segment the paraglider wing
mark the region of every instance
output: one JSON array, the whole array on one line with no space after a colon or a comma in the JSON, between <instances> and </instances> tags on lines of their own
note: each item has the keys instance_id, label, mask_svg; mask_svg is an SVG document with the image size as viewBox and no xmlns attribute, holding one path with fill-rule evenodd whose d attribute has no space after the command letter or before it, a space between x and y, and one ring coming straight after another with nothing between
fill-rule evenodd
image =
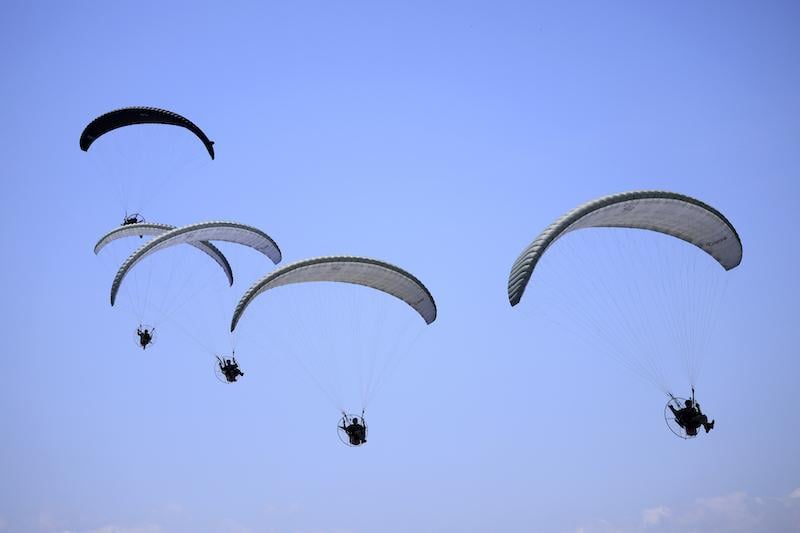
<instances>
[{"instance_id":1,"label":"paraglider wing","mask_svg":"<svg viewBox=\"0 0 800 533\"><path fill-rule=\"evenodd\" d=\"M94 253L97 254L109 243L121 238L146 235L151 236L161 235L177 228L174 226L165 224L149 223L144 223L130 224L118 227L104 235L97 243L94 248ZM221 267L225 273L231 286L233 283L233 276L232 269L227 259L218 248L206 241L198 241L187 243L211 257Z\"/></svg>"},{"instance_id":2,"label":"paraglider wing","mask_svg":"<svg viewBox=\"0 0 800 533\"><path fill-rule=\"evenodd\" d=\"M366 286L389 294L405 302L420 314L428 325L435 320L437 312L436 305L430 292L416 277L396 266L374 259L346 256L336 256L303 260L281 268L264 277L248 289L238 304L234 312L231 324L231 331L233 331L247 306L260 294L270 289L290 284L318 281L341 282Z\"/></svg>"},{"instance_id":3,"label":"paraglider wing","mask_svg":"<svg viewBox=\"0 0 800 533\"><path fill-rule=\"evenodd\" d=\"M508 297L512 306L519 302L540 258L552 244L562 236L577 229L595 227L615 227L645 229L662 233L681 239L698 247L710 255L726 270L733 269L740 264L742 257L742 244L736 230L723 214L712 207L696 199L681 194L663 191L635 191L602 197L584 204L567 213L550 225L525 249L512 266L508 284Z\"/></svg>"},{"instance_id":4,"label":"paraglider wing","mask_svg":"<svg viewBox=\"0 0 800 533\"><path fill-rule=\"evenodd\" d=\"M176 113L167 110L149 107L128 107L111 111L96 118L85 127L80 138L80 149L86 152L96 139L109 132L122 127L140 124L161 124L179 126L187 129L200 139L206 148L212 160L215 158L213 143L199 127L186 118Z\"/></svg>"},{"instance_id":5,"label":"paraglider wing","mask_svg":"<svg viewBox=\"0 0 800 533\"><path fill-rule=\"evenodd\" d=\"M281 253L276 243L264 232L254 227L234 222L218 222L214 221L189 225L178 228L158 236L142 246L126 259L118 271L113 282L111 292L111 305L113 306L120 286L127 273L142 259L159 250L180 244L204 241L223 241L235 243L250 247L265 255L276 264L281 261Z\"/></svg>"}]
</instances>

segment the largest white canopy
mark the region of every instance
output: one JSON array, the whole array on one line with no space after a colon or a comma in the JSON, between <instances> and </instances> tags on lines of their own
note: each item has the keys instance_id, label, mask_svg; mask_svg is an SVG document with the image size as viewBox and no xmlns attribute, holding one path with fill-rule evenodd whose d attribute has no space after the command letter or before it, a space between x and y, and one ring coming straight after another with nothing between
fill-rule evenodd
<instances>
[{"instance_id":1,"label":"largest white canopy","mask_svg":"<svg viewBox=\"0 0 800 533\"><path fill-rule=\"evenodd\" d=\"M111 305L114 305L119 288L127 273L140 261L154 252L179 244L206 241L222 241L235 243L250 247L265 255L276 264L281 261L281 253L276 243L265 233L257 228L239 223L213 221L184 226L173 230L156 237L142 246L126 259L118 271L112 284L111 293Z\"/></svg>"},{"instance_id":2,"label":"largest white canopy","mask_svg":"<svg viewBox=\"0 0 800 533\"><path fill-rule=\"evenodd\" d=\"M334 256L308 259L299 261L276 270L258 281L246 291L235 309L231 323L231 332L235 329L238 322L248 305L259 295L270 289L290 284L320 281L349 283L369 287L389 294L405 302L420 314L428 325L435 320L437 312L436 305L430 292L417 278L403 269L382 261L368 258L347 256Z\"/></svg>"},{"instance_id":3,"label":"largest white canopy","mask_svg":"<svg viewBox=\"0 0 800 533\"><path fill-rule=\"evenodd\" d=\"M146 235L151 236L161 235L177 228L176 226L164 224L141 222L143 223L129 224L120 226L112 230L99 239L94 248L94 253L97 254L108 244L118 239L129 237ZM205 241L188 242L188 244L210 256L222 268L228 279L229 285L233 285L233 276L232 269L227 259L220 250L210 243Z\"/></svg>"},{"instance_id":4,"label":"largest white canopy","mask_svg":"<svg viewBox=\"0 0 800 533\"><path fill-rule=\"evenodd\" d=\"M645 229L670 235L695 245L713 257L724 269L729 270L739 265L742 259L742 244L734 227L722 213L699 200L681 194L664 191L633 191L603 197L586 203L568 212L550 225L525 249L512 266L508 282L508 297L512 306L519 302L540 258L552 244L565 234L578 229L594 227L615 227Z\"/></svg>"}]
</instances>

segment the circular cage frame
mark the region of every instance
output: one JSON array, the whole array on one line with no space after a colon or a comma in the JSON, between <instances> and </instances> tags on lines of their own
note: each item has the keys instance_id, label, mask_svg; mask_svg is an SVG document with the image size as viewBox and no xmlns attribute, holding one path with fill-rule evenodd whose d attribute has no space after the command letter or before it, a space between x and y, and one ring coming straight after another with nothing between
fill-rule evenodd
<instances>
[{"instance_id":1,"label":"circular cage frame","mask_svg":"<svg viewBox=\"0 0 800 533\"><path fill-rule=\"evenodd\" d=\"M156 327L146 324L139 324L136 331L133 334L133 339L136 347L146 351L146 349L155 345L158 337L155 332ZM150 332L151 338L150 342L144 347L141 345L140 338L137 331L141 329L146 330Z\"/></svg>"},{"instance_id":2,"label":"circular cage frame","mask_svg":"<svg viewBox=\"0 0 800 533\"><path fill-rule=\"evenodd\" d=\"M222 371L219 366L219 359L224 359L228 357L228 356L220 354L221 355L215 355L214 366L214 374L217 380L222 383L228 385L232 385L238 383L238 379L234 381L228 381L225 375ZM233 355L229 357L234 360L235 358Z\"/></svg>"},{"instance_id":3,"label":"circular cage frame","mask_svg":"<svg viewBox=\"0 0 800 533\"><path fill-rule=\"evenodd\" d=\"M337 434L341 442L348 447L355 448L363 446L366 443L368 435L368 426L363 413L359 415L344 412L337 425ZM351 423L354 418L358 418L364 427L364 440L361 444L355 445L351 443L349 437L343 427L347 427Z\"/></svg>"},{"instance_id":4,"label":"circular cage frame","mask_svg":"<svg viewBox=\"0 0 800 533\"><path fill-rule=\"evenodd\" d=\"M664 408L664 416L667 426L672 433L678 437L687 440L695 438L697 434L692 435L687 433L683 427L679 425L672 411L669 409L670 405L677 409L681 409L685 407L686 398L678 397L672 397L666 404Z\"/></svg>"}]
</instances>

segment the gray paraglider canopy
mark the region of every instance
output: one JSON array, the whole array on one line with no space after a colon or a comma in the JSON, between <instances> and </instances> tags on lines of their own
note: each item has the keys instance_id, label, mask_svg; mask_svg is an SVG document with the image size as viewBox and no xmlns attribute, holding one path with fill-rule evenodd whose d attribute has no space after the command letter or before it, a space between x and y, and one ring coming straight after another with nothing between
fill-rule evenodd
<instances>
[{"instance_id":1,"label":"gray paraglider canopy","mask_svg":"<svg viewBox=\"0 0 800 533\"><path fill-rule=\"evenodd\" d=\"M231 322L231 331L233 331L245 310L256 297L270 289L294 283L317 282L324 281L349 283L369 287L391 295L407 303L429 324L435 320L437 311L432 295L418 279L404 270L385 262L369 258L345 256L335 256L302 260L279 269L261 279L248 289L236 307Z\"/></svg>"},{"instance_id":2,"label":"gray paraglider canopy","mask_svg":"<svg viewBox=\"0 0 800 533\"><path fill-rule=\"evenodd\" d=\"M281 261L281 253L276 243L264 232L254 227L234 222L220 222L212 221L185 226L163 233L142 246L126 259L118 271L112 284L111 295L111 306L115 303L117 293L123 280L127 274L136 264L149 255L160 250L183 243L192 243L208 241L223 241L235 243L250 247L265 255L276 264Z\"/></svg>"},{"instance_id":3,"label":"gray paraglider canopy","mask_svg":"<svg viewBox=\"0 0 800 533\"><path fill-rule=\"evenodd\" d=\"M606 196L586 203L570 211L551 224L525 249L513 264L508 282L508 297L512 306L519 302L541 257L553 243L566 234L575 230L584 228L611 227L643 229L670 235L695 245L710 255L726 270L734 269L742 261L742 245L736 230L724 215L712 207L696 199L681 194L663 191L635 191Z\"/></svg>"},{"instance_id":4,"label":"gray paraglider canopy","mask_svg":"<svg viewBox=\"0 0 800 533\"><path fill-rule=\"evenodd\" d=\"M151 223L144 222L142 223L130 224L117 227L99 239L94 248L94 253L98 254L105 246L114 241L122 238L147 235L150 236L156 236L161 235L175 229L175 226L165 224ZM211 257L224 271L228 279L229 285L233 285L233 276L232 269L227 259L218 248L206 241L198 241L187 243Z\"/></svg>"}]
</instances>

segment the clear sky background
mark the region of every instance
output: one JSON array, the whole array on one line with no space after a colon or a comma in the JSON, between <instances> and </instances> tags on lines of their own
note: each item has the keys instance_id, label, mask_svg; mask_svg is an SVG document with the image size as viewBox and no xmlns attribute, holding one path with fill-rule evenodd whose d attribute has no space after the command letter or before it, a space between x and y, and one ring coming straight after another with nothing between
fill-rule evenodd
<instances>
[{"instance_id":1,"label":"clear sky background","mask_svg":"<svg viewBox=\"0 0 800 533\"><path fill-rule=\"evenodd\" d=\"M97 533L218 532L463 532L800 531L798 260L797 198L800 191L800 8L795 2L297 2L5 2L0 20L3 186L0 198L5 379L0 389L0 531ZM77 148L80 131L96 115L128 104L172 108L198 123L217 144L215 162L192 142L191 174L154 191L148 219L176 224L225 218L257 225L280 242L286 262L327 253L381 257L418 275L436 296L440 318L423 333L371 409L369 445L347 449L334 436L336 412L296 365L271 353L248 354L247 377L233 388L215 382L208 359L186 340L164 334L151 353L133 347L131 318L107 305L112 270L91 252L92 245L123 215L112 189L100 183L92 155ZM704 407L719 421L713 433L685 443L663 426L663 395L610 360L559 342L557 332L507 304L506 279L514 258L548 223L578 203L609 193L644 188L673 190L700 198L726 213L744 242L744 262L729 275L727 300L702 378ZM232 250L238 295L269 268L256 255Z\"/></svg>"}]
</instances>

